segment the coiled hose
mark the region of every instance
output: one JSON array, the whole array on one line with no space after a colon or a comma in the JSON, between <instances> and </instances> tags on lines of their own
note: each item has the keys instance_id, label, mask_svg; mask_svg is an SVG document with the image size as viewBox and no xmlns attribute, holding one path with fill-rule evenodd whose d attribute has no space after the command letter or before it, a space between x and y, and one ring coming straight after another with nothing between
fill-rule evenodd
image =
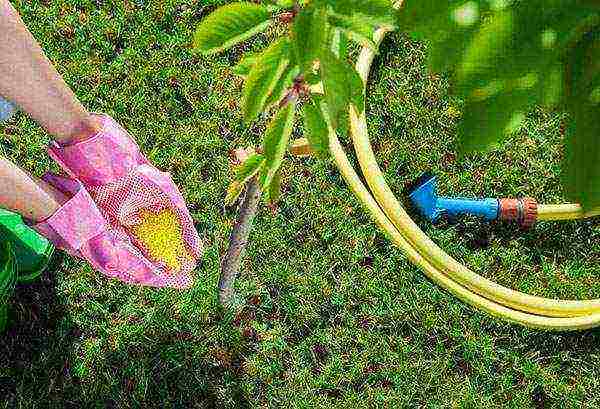
<instances>
[{"instance_id":1,"label":"coiled hose","mask_svg":"<svg viewBox=\"0 0 600 409\"><path fill-rule=\"evenodd\" d=\"M463 301L496 317L534 328L559 331L588 329L600 325L600 299L583 301L550 299L530 295L507 288L477 274L458 262L439 247L418 227L398 201L389 187L377 162L370 143L365 111L360 115L352 105L350 111L350 131L354 148L368 187L364 185L351 164L334 130L330 130L329 140L331 152L338 167L345 180L376 223L408 257L410 261L421 269L433 281ZM539 205L538 220L569 220L585 218L600 214L600 208L587 213L577 204ZM366 84L375 54L373 50L364 47L355 66ZM375 31L374 40L378 46L390 29L381 28Z\"/></svg>"}]
</instances>

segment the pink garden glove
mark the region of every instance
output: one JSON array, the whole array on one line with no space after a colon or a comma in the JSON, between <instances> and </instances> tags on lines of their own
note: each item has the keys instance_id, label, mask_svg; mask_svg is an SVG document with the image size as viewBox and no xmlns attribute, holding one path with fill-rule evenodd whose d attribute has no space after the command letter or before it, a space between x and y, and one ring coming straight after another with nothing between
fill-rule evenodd
<instances>
[{"instance_id":1,"label":"pink garden glove","mask_svg":"<svg viewBox=\"0 0 600 409\"><path fill-rule=\"evenodd\" d=\"M66 251L73 256L84 259L90 263L92 267L106 275L128 283L157 287L176 286L183 283L166 280L155 267L142 256L140 252L128 243L121 240L112 232L100 211L80 182L47 173L43 179L48 183L63 193L69 198L54 215L45 221L33 226L38 232L46 237L58 248Z\"/></svg>"},{"instance_id":2,"label":"pink garden glove","mask_svg":"<svg viewBox=\"0 0 600 409\"><path fill-rule=\"evenodd\" d=\"M167 280L178 281L181 287L188 286L192 280L190 274L201 257L202 249L201 242L183 198L168 173L161 172L146 159L130 135L108 115L98 115L102 125L102 130L87 140L67 146L61 146L54 142L49 149L49 153L69 175L80 181L88 191L119 240L126 241L141 251L144 256L151 261Z\"/></svg>"}]
</instances>

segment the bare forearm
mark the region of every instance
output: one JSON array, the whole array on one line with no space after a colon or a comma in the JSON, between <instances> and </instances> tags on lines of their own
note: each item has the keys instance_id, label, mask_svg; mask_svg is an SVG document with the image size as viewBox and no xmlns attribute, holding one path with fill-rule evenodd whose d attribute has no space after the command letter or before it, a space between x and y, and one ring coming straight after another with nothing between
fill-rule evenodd
<instances>
[{"instance_id":1,"label":"bare forearm","mask_svg":"<svg viewBox=\"0 0 600 409\"><path fill-rule=\"evenodd\" d=\"M60 142L68 143L94 132L97 126L94 120L81 104L46 57L41 48L27 29L16 11L8 0L0 0L0 32L2 36L0 43L0 95L14 102Z\"/></svg>"},{"instance_id":2,"label":"bare forearm","mask_svg":"<svg viewBox=\"0 0 600 409\"><path fill-rule=\"evenodd\" d=\"M50 217L66 199L63 195L42 181L38 180L31 176L9 161L0 157L0 207L17 212L27 219L36 222L42 221Z\"/></svg>"}]
</instances>

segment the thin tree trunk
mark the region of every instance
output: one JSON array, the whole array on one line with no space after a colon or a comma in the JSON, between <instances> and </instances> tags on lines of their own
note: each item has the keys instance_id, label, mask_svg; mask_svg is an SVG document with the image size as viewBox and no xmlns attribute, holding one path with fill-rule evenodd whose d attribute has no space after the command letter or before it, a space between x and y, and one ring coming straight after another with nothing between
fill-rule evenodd
<instances>
[{"instance_id":1,"label":"thin tree trunk","mask_svg":"<svg viewBox=\"0 0 600 409\"><path fill-rule=\"evenodd\" d=\"M239 215L230 237L229 247L223 259L221 267L221 275L219 283L219 299L222 305L226 307L230 306L235 294L234 289L235 281L238 275L242 259L244 255L250 233L252 229L253 220L257 211L261 196L261 189L256 176L248 183L244 199L240 206Z\"/></svg>"}]
</instances>

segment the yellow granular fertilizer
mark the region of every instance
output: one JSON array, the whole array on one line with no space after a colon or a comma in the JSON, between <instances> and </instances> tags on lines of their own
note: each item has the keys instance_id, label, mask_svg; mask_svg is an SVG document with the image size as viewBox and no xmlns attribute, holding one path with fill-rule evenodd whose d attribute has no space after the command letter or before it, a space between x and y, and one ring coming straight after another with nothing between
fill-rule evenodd
<instances>
[{"instance_id":1,"label":"yellow granular fertilizer","mask_svg":"<svg viewBox=\"0 0 600 409\"><path fill-rule=\"evenodd\" d=\"M140 224L133 226L131 230L133 234L146 251L149 258L153 261L158 262L163 262L170 270L179 271L182 263L192 259L184 243L182 231L179 221L175 213L171 209L167 209L157 213L146 211L142 211L138 216L143 220Z\"/></svg>"}]
</instances>

